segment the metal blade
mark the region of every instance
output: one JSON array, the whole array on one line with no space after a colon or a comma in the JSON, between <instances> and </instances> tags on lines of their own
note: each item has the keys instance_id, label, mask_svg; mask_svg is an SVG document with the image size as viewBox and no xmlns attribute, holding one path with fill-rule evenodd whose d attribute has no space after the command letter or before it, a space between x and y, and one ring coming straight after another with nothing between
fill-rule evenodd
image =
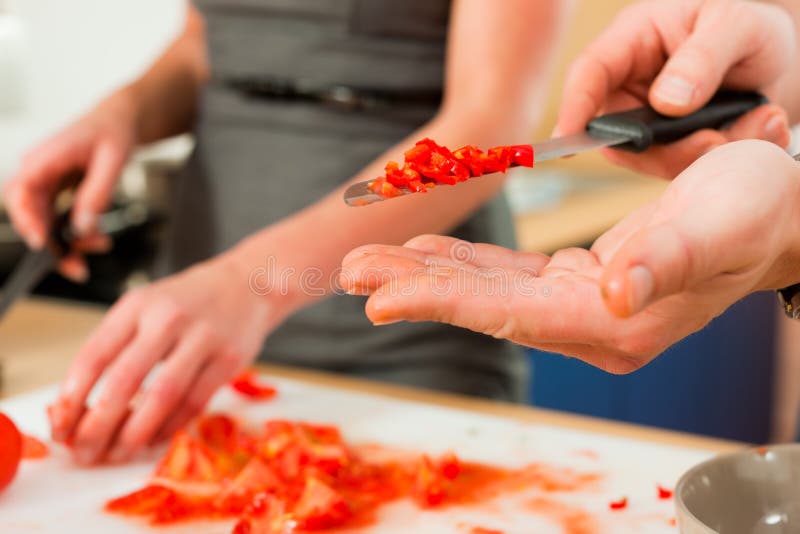
<instances>
[{"instance_id":1,"label":"metal blade","mask_svg":"<svg viewBox=\"0 0 800 534\"><path fill-rule=\"evenodd\" d=\"M364 181L352 185L347 188L344 193L344 199L347 204L354 207L367 205L384 200L386 199L383 196L377 195L369 190L370 181ZM403 188L399 190L404 194L411 194L410 190Z\"/></svg>"},{"instance_id":2,"label":"metal blade","mask_svg":"<svg viewBox=\"0 0 800 534\"><path fill-rule=\"evenodd\" d=\"M0 319L17 299L29 293L44 276L56 266L57 260L51 251L46 248L38 251L28 251L9 277L0 296Z\"/></svg>"},{"instance_id":3,"label":"metal blade","mask_svg":"<svg viewBox=\"0 0 800 534\"><path fill-rule=\"evenodd\" d=\"M583 132L572 135L550 139L534 144L534 157L535 163L576 154L587 151L627 143L630 139L626 136L592 132L594 133ZM344 200L350 206L363 206L385 200L385 197L372 193L369 189L370 182L366 181L354 184L347 188L344 194ZM411 194L413 192L405 188L398 188L401 195Z\"/></svg>"},{"instance_id":4,"label":"metal blade","mask_svg":"<svg viewBox=\"0 0 800 534\"><path fill-rule=\"evenodd\" d=\"M596 133L581 132L576 134L550 139L534 144L534 158L536 163L548 160L559 158L605 147L614 146L628 142L630 139L624 136L600 134Z\"/></svg>"}]
</instances>

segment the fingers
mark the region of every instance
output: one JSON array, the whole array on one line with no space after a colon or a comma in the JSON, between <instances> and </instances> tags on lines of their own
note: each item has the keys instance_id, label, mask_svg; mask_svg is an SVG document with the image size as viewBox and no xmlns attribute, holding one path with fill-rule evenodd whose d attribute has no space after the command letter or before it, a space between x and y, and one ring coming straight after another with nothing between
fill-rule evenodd
<instances>
[{"instance_id":1,"label":"fingers","mask_svg":"<svg viewBox=\"0 0 800 534\"><path fill-rule=\"evenodd\" d=\"M520 267L543 268L551 258L543 254L518 252L504 247L491 244L479 243L472 243L449 236L429 235L423 235L412 238L403 247L438 256L447 257L457 263L468 263L480 267Z\"/></svg>"},{"instance_id":2,"label":"fingers","mask_svg":"<svg viewBox=\"0 0 800 534\"><path fill-rule=\"evenodd\" d=\"M724 81L730 81L735 87L753 89L768 85L782 73L785 67L785 54L780 51L782 44L791 48L793 35L790 22L786 16L773 6L762 6L757 3L745 2L726 3L722 2L702 7L689 36L674 50L654 82L650 92L650 104L662 114L677 116L684 115L697 110L708 102Z\"/></svg>"},{"instance_id":3,"label":"fingers","mask_svg":"<svg viewBox=\"0 0 800 534\"><path fill-rule=\"evenodd\" d=\"M83 413L89 395L95 384L109 364L130 341L136 333L136 325L143 303L141 298L134 294L130 294L122 299L117 305L112 308L84 345L70 366L63 383L59 398L53 407L51 415L52 434L54 441L65 442L74 434L75 428Z\"/></svg>"},{"instance_id":4,"label":"fingers","mask_svg":"<svg viewBox=\"0 0 800 534\"><path fill-rule=\"evenodd\" d=\"M92 234L96 229L98 218L105 210L109 204L118 178L124 166L128 156L127 149L111 139L98 145L93 154L87 172L76 193L72 211L72 224L79 236L87 236Z\"/></svg>"},{"instance_id":5,"label":"fingers","mask_svg":"<svg viewBox=\"0 0 800 534\"><path fill-rule=\"evenodd\" d=\"M139 404L121 430L108 458L113 462L123 462L129 460L134 454L154 440L158 431L186 396L205 364L213 341L213 336L209 329L201 326L195 326L179 342L154 380L146 389Z\"/></svg>"},{"instance_id":6,"label":"fingers","mask_svg":"<svg viewBox=\"0 0 800 534\"><path fill-rule=\"evenodd\" d=\"M151 306L139 321L136 337L119 353L106 372L106 381L96 401L80 421L74 436L74 452L77 460L84 465L92 464L102 459L116 432L120 427L132 406L132 402L141 385L156 363L162 359L173 346L183 319L181 314L173 307L167 304Z\"/></svg>"}]
</instances>

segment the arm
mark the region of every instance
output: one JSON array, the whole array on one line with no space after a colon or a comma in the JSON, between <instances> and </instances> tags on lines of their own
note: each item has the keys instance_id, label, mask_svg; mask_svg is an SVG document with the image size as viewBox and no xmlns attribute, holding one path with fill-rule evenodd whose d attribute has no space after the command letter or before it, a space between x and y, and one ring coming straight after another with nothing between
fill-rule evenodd
<instances>
[{"instance_id":1,"label":"arm","mask_svg":"<svg viewBox=\"0 0 800 534\"><path fill-rule=\"evenodd\" d=\"M445 98L441 110L433 120L363 169L351 182L367 180L380 176L387 161L402 161L402 153L417 140L426 136L450 146L473 144L483 147L519 143L529 138L538 119L551 61L565 16L563 2L514 0L490 3L480 0L460 0L455 3L448 46ZM452 188L447 187L362 208L348 208L341 199L346 184L303 211L247 239L229 253L250 271L263 265L267 256L275 255L280 267L293 268L300 272L307 268L319 269L321 276L318 284L291 285L287 295L274 295L283 301L280 308L289 313L331 291L330 277L340 266L341 258L355 246L371 242L399 244L422 232L448 232L501 189L505 177L493 175ZM307 246L308 236L318 235L320 228L336 228L311 247Z\"/></svg>"},{"instance_id":2,"label":"arm","mask_svg":"<svg viewBox=\"0 0 800 534\"><path fill-rule=\"evenodd\" d=\"M341 187L307 209L254 235L221 256L141 290L130 293L115 305L72 363L51 416L54 439L73 439L78 460L90 464L106 457L121 462L151 442L167 437L202 409L214 392L254 359L268 333L292 312L332 293L342 257L353 247L375 241L400 243L421 232L442 232L454 227L499 190L503 178L495 177L359 209L345 206ZM561 24L563 2L556 0L487 2L483 0L457 0L451 21L444 101L440 112L432 121L352 177L355 182L378 177L387 159L400 159L405 148L419 137L430 136L448 144L475 143L484 146L523 141L533 129L552 48ZM250 288L251 276L272 256L279 271L295 270L286 292L271 287L262 292ZM85 412L81 409L101 374L107 379L95 405ZM165 362L153 382L140 393L145 378L158 361ZM129 400L138 395L138 406L128 415ZM299 276L310 268L317 273L316 279Z\"/></svg>"},{"instance_id":3,"label":"arm","mask_svg":"<svg viewBox=\"0 0 800 534\"><path fill-rule=\"evenodd\" d=\"M33 149L26 155L18 172L5 186L5 202L14 226L32 249L44 246L53 212L52 203L58 192L74 184L67 183L68 175L76 170L85 170L85 176L77 189L73 206L72 223L78 234L84 237L85 249L92 249L97 244L104 246L106 240L95 234L96 220L108 205L120 173L135 146L187 131L193 121L199 89L208 75L202 18L190 5L184 30L153 66L139 79L113 93L94 109L63 130ZM85 279L88 274L80 255L75 255L62 262L62 271L74 279Z\"/></svg>"}]
</instances>

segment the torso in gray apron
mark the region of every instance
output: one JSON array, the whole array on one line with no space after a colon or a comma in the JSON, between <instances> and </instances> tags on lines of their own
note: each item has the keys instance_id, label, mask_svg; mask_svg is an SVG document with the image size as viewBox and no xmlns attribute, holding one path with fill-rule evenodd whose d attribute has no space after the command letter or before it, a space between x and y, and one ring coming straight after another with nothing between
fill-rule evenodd
<instances>
[{"instance_id":1,"label":"torso in gray apron","mask_svg":"<svg viewBox=\"0 0 800 534\"><path fill-rule=\"evenodd\" d=\"M219 81L250 76L294 80L320 87L340 85L398 90L441 89L449 0L197 0L206 18L213 79L204 94L197 131L197 149L178 183L173 223L160 265L171 273L226 250L248 235L311 204L357 173L363 166L428 120L437 111L434 104L417 104L370 111L349 111L309 102L249 98ZM365 316L363 297L337 296L295 314L266 339L262 360L311 367L486 397L520 400L526 395L527 367L519 348L487 336L437 323L372 326ZM512 223L503 196L498 196L452 234L467 240L513 246ZM325 234L318 236L306 236L309 248Z\"/></svg>"}]
</instances>

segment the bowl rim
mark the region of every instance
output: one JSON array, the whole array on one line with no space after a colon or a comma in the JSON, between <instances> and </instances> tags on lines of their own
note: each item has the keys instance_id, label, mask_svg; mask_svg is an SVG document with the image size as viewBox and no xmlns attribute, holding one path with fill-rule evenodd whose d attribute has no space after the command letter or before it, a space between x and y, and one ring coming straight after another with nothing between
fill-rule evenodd
<instances>
[{"instance_id":1,"label":"bowl rim","mask_svg":"<svg viewBox=\"0 0 800 534\"><path fill-rule=\"evenodd\" d=\"M707 525L690 511L681 496L683 488L688 482L689 478L708 465L714 463L721 461L725 461L735 457L740 457L751 454L755 454L763 456L772 451L778 451L786 449L796 449L800 450L800 443L787 443L782 444L759 446L753 446L732 452L719 454L700 463L692 467L681 476L675 488L675 505L679 523L682 516L691 520L695 523L692 527L701 529L707 534L717 534L719 533Z\"/></svg>"}]
</instances>

